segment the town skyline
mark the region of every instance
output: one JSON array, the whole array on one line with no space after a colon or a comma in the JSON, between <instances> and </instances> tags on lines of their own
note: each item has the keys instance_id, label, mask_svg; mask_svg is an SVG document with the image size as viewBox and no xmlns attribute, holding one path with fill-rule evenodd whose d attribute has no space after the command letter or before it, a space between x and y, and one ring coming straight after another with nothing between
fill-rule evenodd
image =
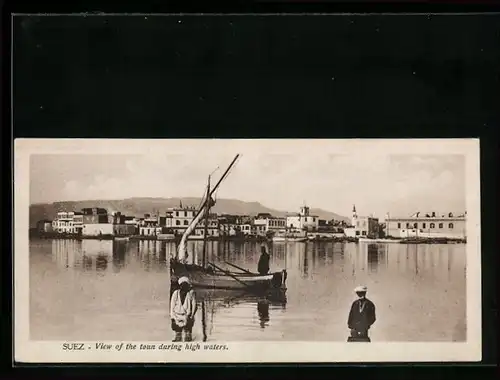
<instances>
[{"instance_id":1,"label":"town skyline","mask_svg":"<svg viewBox=\"0 0 500 380\"><path fill-rule=\"evenodd\" d=\"M358 215L373 215L383 220L387 212L392 216L405 216L419 211L424 213L434 211L441 213L465 211L465 159L463 155L345 154L341 155L317 153L306 150L307 155L262 153L250 155L243 155L217 193L218 198L238 200L244 202L257 202L266 207L280 211L295 212L303 205L350 217L355 203ZM205 190L208 175L218 167L211 180L216 182L233 156L227 153L169 154L155 154L118 155L94 154L57 154L31 155L30 170L30 204L95 200L117 200L135 198L201 198Z\"/></svg>"}]
</instances>

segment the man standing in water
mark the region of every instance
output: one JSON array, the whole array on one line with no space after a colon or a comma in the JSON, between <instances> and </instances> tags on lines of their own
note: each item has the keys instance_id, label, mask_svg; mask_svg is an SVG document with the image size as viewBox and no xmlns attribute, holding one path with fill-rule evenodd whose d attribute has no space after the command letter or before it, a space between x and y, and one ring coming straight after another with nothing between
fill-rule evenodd
<instances>
[{"instance_id":1,"label":"man standing in water","mask_svg":"<svg viewBox=\"0 0 500 380\"><path fill-rule=\"evenodd\" d=\"M261 245L261 255L258 264L258 272L259 274L264 275L268 274L270 267L269 268L269 263L270 257L266 250L266 249L265 245Z\"/></svg>"},{"instance_id":2,"label":"man standing in water","mask_svg":"<svg viewBox=\"0 0 500 380\"><path fill-rule=\"evenodd\" d=\"M170 304L171 327L175 334L174 341L182 341L182 333L184 330L185 336L185 341L192 341L192 330L194 323L194 319L197 309L197 305L195 293L191 287L189 279L186 277L182 277L178 279L179 288L172 293Z\"/></svg>"},{"instance_id":3,"label":"man standing in water","mask_svg":"<svg viewBox=\"0 0 500 380\"><path fill-rule=\"evenodd\" d=\"M371 341L368 335L368 331L376 320L375 306L372 301L366 298L367 286L359 286L354 289L359 299L353 302L348 318L348 327L351 331L351 335L348 340L351 342L360 341L369 342Z\"/></svg>"}]
</instances>

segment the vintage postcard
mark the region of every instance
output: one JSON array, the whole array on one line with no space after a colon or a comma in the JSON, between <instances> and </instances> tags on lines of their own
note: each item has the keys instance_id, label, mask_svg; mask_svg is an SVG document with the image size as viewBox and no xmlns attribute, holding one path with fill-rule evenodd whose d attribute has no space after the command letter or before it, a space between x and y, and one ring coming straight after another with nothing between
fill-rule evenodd
<instances>
[{"instance_id":1,"label":"vintage postcard","mask_svg":"<svg viewBox=\"0 0 500 380\"><path fill-rule=\"evenodd\" d=\"M14 150L14 279L15 361L29 363L60 363L127 362L131 363L302 362L436 362L481 360L481 280L479 139L388 140L190 139L181 140L69 139L15 139Z\"/></svg>"}]
</instances>

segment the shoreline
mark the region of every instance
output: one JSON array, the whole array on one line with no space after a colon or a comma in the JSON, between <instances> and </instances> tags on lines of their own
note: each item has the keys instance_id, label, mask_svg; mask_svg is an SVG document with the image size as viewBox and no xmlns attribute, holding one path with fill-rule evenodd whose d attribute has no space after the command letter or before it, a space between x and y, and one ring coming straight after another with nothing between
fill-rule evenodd
<instances>
[{"instance_id":1,"label":"shoreline","mask_svg":"<svg viewBox=\"0 0 500 380\"><path fill-rule=\"evenodd\" d=\"M368 241L372 239L360 239L349 237L318 237L320 238L309 239L303 242L315 243L323 242L344 243L385 244L383 243L392 244L462 244L466 243L466 239L452 238L411 238L407 239L385 238L373 239L373 242ZM28 238L68 240L109 240L144 241L151 241L170 242L178 244L181 239L180 235L170 239L162 239L155 236L131 235L111 235L89 236L54 233L30 233ZM232 236L226 237L209 237L206 241L217 241L221 243L230 242L245 242L268 243L273 243L272 238L258 237ZM201 239L188 239L188 241L204 241Z\"/></svg>"}]
</instances>

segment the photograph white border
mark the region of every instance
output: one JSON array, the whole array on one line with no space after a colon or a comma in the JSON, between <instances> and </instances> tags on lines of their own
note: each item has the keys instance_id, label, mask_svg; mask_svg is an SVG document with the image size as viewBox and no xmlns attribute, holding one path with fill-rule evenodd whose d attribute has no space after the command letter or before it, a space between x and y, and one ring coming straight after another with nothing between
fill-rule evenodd
<instances>
[{"instance_id":1,"label":"photograph white border","mask_svg":"<svg viewBox=\"0 0 500 380\"><path fill-rule=\"evenodd\" d=\"M14 183L13 187L14 290L14 361L26 363L195 363L319 362L332 363L355 362L445 362L480 361L482 356L481 331L481 255L480 232L480 182L479 139L242 139L233 140L209 139L167 139L163 140L129 139L15 139L14 144ZM436 343L432 342L404 343L374 342L369 344L334 342L216 342L227 345L228 350L216 351L207 350L191 351L156 350L152 351L133 350L87 351L63 351L62 344L74 342L48 341L33 341L29 339L29 254L30 154L141 154L158 151L176 154L195 155L199 151L235 154L285 154L303 150L305 144L316 152L323 151L327 154L343 155L347 154L382 155L396 154L413 155L441 155L460 154L465 156L467 228L466 259L466 283L467 337L465 342ZM113 346L120 343L149 344L154 342L116 342L102 341ZM94 346L96 342L79 342ZM170 286L167 277L164 286Z\"/></svg>"}]
</instances>

